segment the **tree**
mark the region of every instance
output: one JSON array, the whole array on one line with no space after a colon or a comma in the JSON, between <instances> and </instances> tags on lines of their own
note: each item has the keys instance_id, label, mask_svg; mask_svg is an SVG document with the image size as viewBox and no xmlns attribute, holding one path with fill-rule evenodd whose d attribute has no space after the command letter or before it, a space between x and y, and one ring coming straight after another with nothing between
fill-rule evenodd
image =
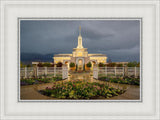
<instances>
[{"instance_id":1,"label":"tree","mask_svg":"<svg viewBox=\"0 0 160 120\"><path fill-rule=\"evenodd\" d=\"M140 62L138 62L136 66L136 67L140 67Z\"/></svg>"},{"instance_id":2,"label":"tree","mask_svg":"<svg viewBox=\"0 0 160 120\"><path fill-rule=\"evenodd\" d=\"M122 64L118 64L115 66L119 67L123 67L123 65Z\"/></svg>"},{"instance_id":3,"label":"tree","mask_svg":"<svg viewBox=\"0 0 160 120\"><path fill-rule=\"evenodd\" d=\"M58 62L57 65L57 67L62 67L63 64L60 62Z\"/></svg>"},{"instance_id":4,"label":"tree","mask_svg":"<svg viewBox=\"0 0 160 120\"><path fill-rule=\"evenodd\" d=\"M104 64L100 62L98 65L100 67L105 67L105 64Z\"/></svg>"},{"instance_id":5,"label":"tree","mask_svg":"<svg viewBox=\"0 0 160 120\"><path fill-rule=\"evenodd\" d=\"M37 66L39 67L43 67L43 65L40 61Z\"/></svg>"},{"instance_id":6,"label":"tree","mask_svg":"<svg viewBox=\"0 0 160 120\"><path fill-rule=\"evenodd\" d=\"M112 63L111 59L109 59L108 63Z\"/></svg>"},{"instance_id":7,"label":"tree","mask_svg":"<svg viewBox=\"0 0 160 120\"><path fill-rule=\"evenodd\" d=\"M75 63L71 62L70 65L70 67L75 67Z\"/></svg>"},{"instance_id":8,"label":"tree","mask_svg":"<svg viewBox=\"0 0 160 120\"><path fill-rule=\"evenodd\" d=\"M42 66L47 67L51 67L52 66L51 63L47 62L42 64L44 65Z\"/></svg>"},{"instance_id":9,"label":"tree","mask_svg":"<svg viewBox=\"0 0 160 120\"><path fill-rule=\"evenodd\" d=\"M116 65L116 63L109 63L108 62L107 67L115 67Z\"/></svg>"},{"instance_id":10,"label":"tree","mask_svg":"<svg viewBox=\"0 0 160 120\"><path fill-rule=\"evenodd\" d=\"M27 67L31 67L30 63L29 65L28 63Z\"/></svg>"},{"instance_id":11,"label":"tree","mask_svg":"<svg viewBox=\"0 0 160 120\"><path fill-rule=\"evenodd\" d=\"M20 63L20 67L26 67L26 65L24 65L21 61Z\"/></svg>"},{"instance_id":12,"label":"tree","mask_svg":"<svg viewBox=\"0 0 160 120\"><path fill-rule=\"evenodd\" d=\"M135 61L131 62L130 62L126 65L129 67L136 67L137 66L137 62Z\"/></svg>"},{"instance_id":13,"label":"tree","mask_svg":"<svg viewBox=\"0 0 160 120\"><path fill-rule=\"evenodd\" d=\"M51 67L54 67L55 64L53 63L52 62Z\"/></svg>"},{"instance_id":14,"label":"tree","mask_svg":"<svg viewBox=\"0 0 160 120\"><path fill-rule=\"evenodd\" d=\"M91 62L88 62L87 65L87 67L91 67L92 66Z\"/></svg>"}]
</instances>

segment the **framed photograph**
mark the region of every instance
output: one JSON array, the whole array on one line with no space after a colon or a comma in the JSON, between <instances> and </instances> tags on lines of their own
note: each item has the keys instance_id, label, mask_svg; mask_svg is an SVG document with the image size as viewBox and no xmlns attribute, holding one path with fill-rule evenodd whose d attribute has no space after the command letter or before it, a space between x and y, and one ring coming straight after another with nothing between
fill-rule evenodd
<instances>
[{"instance_id":1,"label":"framed photograph","mask_svg":"<svg viewBox=\"0 0 160 120\"><path fill-rule=\"evenodd\" d=\"M142 78L140 61L142 57L140 53L141 45L141 22L141 18L124 19L119 18L115 19L104 18L98 19L94 18L90 19L80 18L63 18L59 19L49 18L46 19L42 18L33 19L27 18L19 18L19 36L20 48L19 46L20 54L19 70L20 75L19 82L19 94L20 96L19 101L44 101L80 102L89 102L126 101L141 102L141 86L142 86L141 82ZM71 53L71 48L76 46ZM77 34L77 41L74 39ZM83 47L88 45L88 48ZM45 38L46 35L49 38Z\"/></svg>"},{"instance_id":2,"label":"framed photograph","mask_svg":"<svg viewBox=\"0 0 160 120\"><path fill-rule=\"evenodd\" d=\"M159 112L159 34L159 1L114 1L104 1L39 1L1 1L1 53L1 119L120 119L160 119Z\"/></svg>"}]
</instances>

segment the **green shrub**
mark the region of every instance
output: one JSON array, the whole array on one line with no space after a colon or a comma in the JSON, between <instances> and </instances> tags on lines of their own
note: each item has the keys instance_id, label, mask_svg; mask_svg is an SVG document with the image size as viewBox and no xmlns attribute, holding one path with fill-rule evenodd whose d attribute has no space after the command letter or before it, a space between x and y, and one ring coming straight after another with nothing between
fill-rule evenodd
<instances>
[{"instance_id":1,"label":"green shrub","mask_svg":"<svg viewBox=\"0 0 160 120\"><path fill-rule=\"evenodd\" d=\"M126 65L129 67L134 67L139 66L137 62L135 61L131 62L130 62Z\"/></svg>"},{"instance_id":2,"label":"green shrub","mask_svg":"<svg viewBox=\"0 0 160 120\"><path fill-rule=\"evenodd\" d=\"M49 78L34 78L28 79L28 78L20 80L21 85L31 85L36 84L47 83L54 82L58 80L62 80L62 76L55 76L57 77Z\"/></svg>"},{"instance_id":3,"label":"green shrub","mask_svg":"<svg viewBox=\"0 0 160 120\"><path fill-rule=\"evenodd\" d=\"M43 65L40 61L40 63L38 63L38 67L43 67Z\"/></svg>"},{"instance_id":4,"label":"green shrub","mask_svg":"<svg viewBox=\"0 0 160 120\"><path fill-rule=\"evenodd\" d=\"M21 67L26 67L26 65L24 65L21 61L20 63L20 67L23 68Z\"/></svg>"},{"instance_id":5,"label":"green shrub","mask_svg":"<svg viewBox=\"0 0 160 120\"><path fill-rule=\"evenodd\" d=\"M63 64L60 62L58 62L57 65L57 67L62 67Z\"/></svg>"},{"instance_id":6,"label":"green shrub","mask_svg":"<svg viewBox=\"0 0 160 120\"><path fill-rule=\"evenodd\" d=\"M104 64L100 62L98 65L100 67L105 67L105 64Z\"/></svg>"},{"instance_id":7,"label":"green shrub","mask_svg":"<svg viewBox=\"0 0 160 120\"><path fill-rule=\"evenodd\" d=\"M123 67L123 65L122 64L118 64L115 66L119 67Z\"/></svg>"},{"instance_id":8,"label":"green shrub","mask_svg":"<svg viewBox=\"0 0 160 120\"><path fill-rule=\"evenodd\" d=\"M105 76L100 75L98 79L104 81L109 81L115 83L125 84L134 85L140 85L140 79L138 78L127 77L119 78L112 78L108 76L107 77Z\"/></svg>"},{"instance_id":9,"label":"green shrub","mask_svg":"<svg viewBox=\"0 0 160 120\"><path fill-rule=\"evenodd\" d=\"M70 65L70 67L75 67L75 63L71 62Z\"/></svg>"},{"instance_id":10,"label":"green shrub","mask_svg":"<svg viewBox=\"0 0 160 120\"><path fill-rule=\"evenodd\" d=\"M43 67L51 67L53 65L51 63L45 62L47 63L43 63Z\"/></svg>"},{"instance_id":11,"label":"green shrub","mask_svg":"<svg viewBox=\"0 0 160 120\"><path fill-rule=\"evenodd\" d=\"M115 67L116 65L116 63L108 63L107 66L110 67Z\"/></svg>"},{"instance_id":12,"label":"green shrub","mask_svg":"<svg viewBox=\"0 0 160 120\"><path fill-rule=\"evenodd\" d=\"M88 62L87 65L87 67L91 67L92 66L91 62Z\"/></svg>"}]
</instances>

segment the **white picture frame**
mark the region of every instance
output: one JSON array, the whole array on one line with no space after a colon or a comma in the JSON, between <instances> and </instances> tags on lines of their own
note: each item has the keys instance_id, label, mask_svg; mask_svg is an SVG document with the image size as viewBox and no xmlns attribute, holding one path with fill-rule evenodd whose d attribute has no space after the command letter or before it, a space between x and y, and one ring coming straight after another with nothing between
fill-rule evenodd
<instances>
[{"instance_id":1,"label":"white picture frame","mask_svg":"<svg viewBox=\"0 0 160 120\"><path fill-rule=\"evenodd\" d=\"M37 1L34 0L30 1L1 1L1 112L1 119L68 119L133 119L160 119L159 112L160 105L159 102L159 89L160 85L159 80L159 17L159 1L135 1L137 0L129 1L63 1ZM84 102L77 103L73 102L39 102L35 101L29 102L18 102L17 86L18 72L17 66L18 62L18 39L17 18L21 18L19 17L37 18L41 17L45 18L49 17L62 18L66 17L89 18L101 18L105 17L116 18L136 18L134 17L142 18L143 22L142 28L143 32L142 37L142 43L143 47L141 52L143 56L142 65L143 76L142 85L143 83L142 91L143 97L141 102L104 102L100 103Z\"/></svg>"}]
</instances>

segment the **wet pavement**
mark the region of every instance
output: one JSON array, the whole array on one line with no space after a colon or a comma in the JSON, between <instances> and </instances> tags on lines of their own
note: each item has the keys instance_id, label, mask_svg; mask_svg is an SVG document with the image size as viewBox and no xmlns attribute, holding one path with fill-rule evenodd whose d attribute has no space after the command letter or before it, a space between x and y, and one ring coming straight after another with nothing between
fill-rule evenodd
<instances>
[{"instance_id":1,"label":"wet pavement","mask_svg":"<svg viewBox=\"0 0 160 120\"><path fill-rule=\"evenodd\" d=\"M38 91L41 90L45 89L47 87L52 87L53 85L53 83L46 83L42 84L33 85L21 86L20 89L20 96L21 100L51 100L56 98L50 98L52 97L45 96L39 93ZM139 100L140 98L140 87L135 85L120 84L116 83L111 83L107 82L108 85L111 87L111 86L117 88L123 89L127 89L127 91L123 94L116 96L113 97L106 100ZM92 74L88 73L73 73L69 75L68 79L62 81L71 81L77 80L77 79L86 81L91 82L97 82L104 83L104 82L106 83L105 81L102 81L94 79L93 78ZM61 81L57 81L60 82L61 82Z\"/></svg>"}]
</instances>

